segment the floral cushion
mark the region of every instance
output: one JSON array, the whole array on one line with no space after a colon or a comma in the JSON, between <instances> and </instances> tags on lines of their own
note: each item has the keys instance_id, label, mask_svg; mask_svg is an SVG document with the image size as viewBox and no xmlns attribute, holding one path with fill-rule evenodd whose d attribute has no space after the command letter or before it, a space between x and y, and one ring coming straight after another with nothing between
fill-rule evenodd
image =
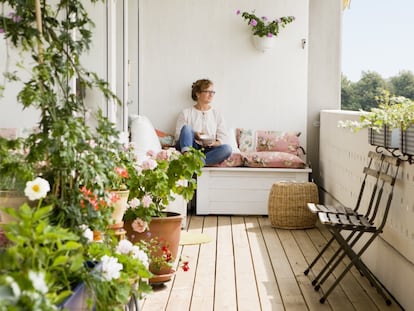
<instances>
[{"instance_id":1,"label":"floral cushion","mask_svg":"<svg viewBox=\"0 0 414 311\"><path fill-rule=\"evenodd\" d=\"M251 167L259 167L282 168L303 168L306 166L304 161L296 155L289 153L285 152L269 151L262 151L260 152L248 152L242 153L243 161L244 166Z\"/></svg>"},{"instance_id":2,"label":"floral cushion","mask_svg":"<svg viewBox=\"0 0 414 311\"><path fill-rule=\"evenodd\" d=\"M233 152L229 158L220 163L211 166L218 167L236 167L243 166L243 161L241 153Z\"/></svg>"},{"instance_id":3,"label":"floral cushion","mask_svg":"<svg viewBox=\"0 0 414 311\"><path fill-rule=\"evenodd\" d=\"M241 152L244 152L255 151L255 131L251 129L237 128L236 131L236 136L238 145Z\"/></svg>"},{"instance_id":4,"label":"floral cushion","mask_svg":"<svg viewBox=\"0 0 414 311\"><path fill-rule=\"evenodd\" d=\"M300 148L299 138L300 134L299 132L288 132L276 131L256 130L258 131L252 129L238 128L236 131L236 136L238 145L241 152L264 151L273 151L286 152L291 153L297 155Z\"/></svg>"},{"instance_id":5,"label":"floral cushion","mask_svg":"<svg viewBox=\"0 0 414 311\"><path fill-rule=\"evenodd\" d=\"M298 151L300 147L299 141L299 137L300 133L294 132L267 131L256 131L256 151L275 151L291 153L297 155L298 155Z\"/></svg>"}]
</instances>

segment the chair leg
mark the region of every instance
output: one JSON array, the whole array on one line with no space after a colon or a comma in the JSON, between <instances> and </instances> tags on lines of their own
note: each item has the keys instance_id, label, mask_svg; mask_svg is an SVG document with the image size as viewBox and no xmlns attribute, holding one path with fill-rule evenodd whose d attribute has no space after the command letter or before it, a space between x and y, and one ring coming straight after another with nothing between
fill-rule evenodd
<instances>
[{"instance_id":1,"label":"chair leg","mask_svg":"<svg viewBox=\"0 0 414 311\"><path fill-rule=\"evenodd\" d=\"M361 259L362 255L380 232L373 233L371 237L357 253L354 252L352 248L342 236L339 231L331 230L335 238L341 246L346 254L351 260L351 261L337 278L327 291L326 290L324 294L321 298L319 302L324 303L329 295L349 271L353 266L357 266L360 271L362 270L364 274L368 279L372 285L376 288L378 293L384 298L387 305L391 305L391 300L386 296L383 290L381 285L376 281L371 272L363 263Z\"/></svg>"},{"instance_id":2,"label":"chair leg","mask_svg":"<svg viewBox=\"0 0 414 311\"><path fill-rule=\"evenodd\" d=\"M354 236L356 232L352 231L345 240L342 236L340 237L346 241L346 245L339 244L339 248L329 261L312 282L312 285L315 286L315 290L319 290L320 286L324 283L333 272L336 268L341 262L346 255L344 248L348 245L352 248L356 243L362 235L362 233L358 234L355 238ZM332 231L333 239L337 239L336 238ZM338 231L339 236L341 231ZM328 270L329 266L331 268Z\"/></svg>"},{"instance_id":3,"label":"chair leg","mask_svg":"<svg viewBox=\"0 0 414 311\"><path fill-rule=\"evenodd\" d=\"M312 268L322 256L323 254L329 247L335 239L332 237L325 245L321 251L319 253L313 260L306 270L304 272L305 275L309 275L308 274Z\"/></svg>"}]
</instances>

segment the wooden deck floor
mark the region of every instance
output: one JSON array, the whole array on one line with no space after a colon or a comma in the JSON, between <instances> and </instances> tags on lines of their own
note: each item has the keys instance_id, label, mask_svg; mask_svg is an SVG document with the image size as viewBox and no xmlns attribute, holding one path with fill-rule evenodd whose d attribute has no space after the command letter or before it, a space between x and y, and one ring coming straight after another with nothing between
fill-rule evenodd
<instances>
[{"instance_id":1,"label":"wooden deck floor","mask_svg":"<svg viewBox=\"0 0 414 311\"><path fill-rule=\"evenodd\" d=\"M402 310L394 300L389 307L366 279L355 270L348 274L330 295L324 304L319 303L321 292L331 284L333 277L326 281L318 293L311 286L312 274L305 276L303 272L329 236L329 233L318 228L305 230L287 230L271 228L268 217L200 216L188 216L187 221L188 231L202 232L208 234L213 242L197 245L180 246L181 259L189 262L190 270L186 272L179 268L171 281L160 287L156 287L141 303L141 311L180 310L178 311L193 310L197 311L206 310L246 310L250 311L263 310L299 310ZM323 263L315 266L315 271L319 271Z\"/></svg>"}]
</instances>

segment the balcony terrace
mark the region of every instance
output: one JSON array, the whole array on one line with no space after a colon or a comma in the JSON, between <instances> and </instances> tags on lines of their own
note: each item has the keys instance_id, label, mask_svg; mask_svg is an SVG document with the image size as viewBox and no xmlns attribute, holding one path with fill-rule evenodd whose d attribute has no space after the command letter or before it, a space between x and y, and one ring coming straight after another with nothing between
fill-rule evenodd
<instances>
[{"instance_id":1,"label":"balcony terrace","mask_svg":"<svg viewBox=\"0 0 414 311\"><path fill-rule=\"evenodd\" d=\"M407 194L414 192L414 166L404 163L397 182L389 218L383 234L374 243L363 257L364 261L393 297L391 306L387 306L382 298L363 276L355 270L348 274L334 290L323 305L318 302L323 293L314 291L311 284L312 274L305 276L303 272L309 263L315 256L330 234L319 226L315 229L301 230L286 230L272 228L267 217L245 216L188 216L188 231L204 232L212 238L212 242L204 244L181 247L181 258L189 261L191 271L185 272L179 269L173 280L158 288L142 302L142 311L159 310L399 310L404 309L409 310L414 303L411 291L413 276L414 231L413 226L414 204L413 197ZM355 133L337 127L337 121L358 118L358 113L338 111L321 111L319 171L312 174L320 188L320 196L324 202L353 206L361 182L362 168L365 164L368 151L375 148L368 144L367 134L365 130ZM331 277L320 289L328 288ZM323 262L313 269L319 271Z\"/></svg>"}]
</instances>

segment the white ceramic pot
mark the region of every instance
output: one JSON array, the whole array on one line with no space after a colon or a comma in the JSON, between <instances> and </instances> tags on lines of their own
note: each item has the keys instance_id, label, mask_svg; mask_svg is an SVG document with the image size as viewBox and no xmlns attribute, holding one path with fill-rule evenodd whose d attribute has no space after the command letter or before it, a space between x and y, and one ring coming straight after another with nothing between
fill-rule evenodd
<instances>
[{"instance_id":1,"label":"white ceramic pot","mask_svg":"<svg viewBox=\"0 0 414 311\"><path fill-rule=\"evenodd\" d=\"M256 49L262 52L266 52L273 48L275 44L275 37L266 37L268 36L261 37L254 35L253 34L252 41L253 39L253 44Z\"/></svg>"}]
</instances>

